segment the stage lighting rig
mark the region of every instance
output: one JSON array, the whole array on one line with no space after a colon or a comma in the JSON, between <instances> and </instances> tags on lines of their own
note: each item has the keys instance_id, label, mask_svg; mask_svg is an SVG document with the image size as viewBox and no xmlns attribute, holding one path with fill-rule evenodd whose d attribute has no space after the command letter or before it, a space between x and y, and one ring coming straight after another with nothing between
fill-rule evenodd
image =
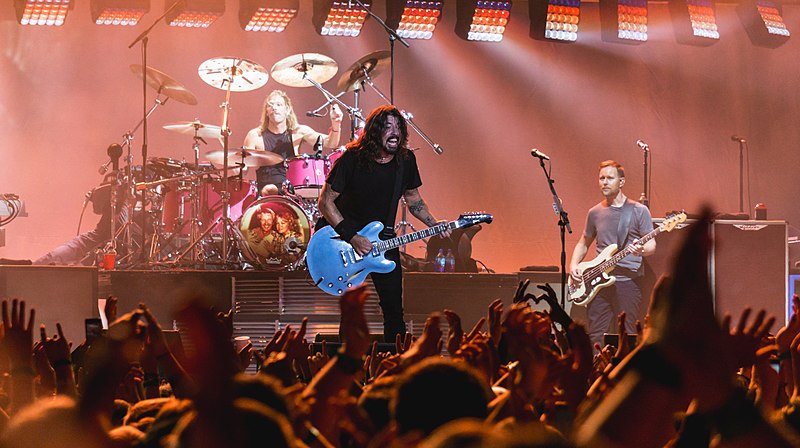
<instances>
[{"instance_id":1,"label":"stage lighting rig","mask_svg":"<svg viewBox=\"0 0 800 448\"><path fill-rule=\"evenodd\" d=\"M721 38L718 29L714 5L711 0L669 0L669 8L672 19L676 39L679 43L700 46L707 46L715 43Z\"/></svg>"},{"instance_id":2,"label":"stage lighting rig","mask_svg":"<svg viewBox=\"0 0 800 448\"><path fill-rule=\"evenodd\" d=\"M530 30L530 37L538 40L564 42L573 42L577 40L580 17L580 0L529 0L529 11L531 23Z\"/></svg>"},{"instance_id":3,"label":"stage lighting rig","mask_svg":"<svg viewBox=\"0 0 800 448\"><path fill-rule=\"evenodd\" d=\"M132 26L136 25L145 13L150 11L150 0L91 0L91 15L94 22L99 25L109 25Z\"/></svg>"},{"instance_id":4,"label":"stage lighting rig","mask_svg":"<svg viewBox=\"0 0 800 448\"><path fill-rule=\"evenodd\" d=\"M387 0L387 17L386 22L389 27L395 30L401 38L412 39L430 39L441 16L443 1L395 0Z\"/></svg>"},{"instance_id":5,"label":"stage lighting rig","mask_svg":"<svg viewBox=\"0 0 800 448\"><path fill-rule=\"evenodd\" d=\"M647 41L647 29L648 9L647 0L600 0L601 37L604 41L617 43L640 44Z\"/></svg>"},{"instance_id":6,"label":"stage lighting rig","mask_svg":"<svg viewBox=\"0 0 800 448\"><path fill-rule=\"evenodd\" d=\"M207 28L225 12L225 0L183 0L171 11L166 15L165 19L168 25L172 26L192 28ZM165 11L172 7L174 3L170 0L165 1Z\"/></svg>"},{"instance_id":7,"label":"stage lighting rig","mask_svg":"<svg viewBox=\"0 0 800 448\"><path fill-rule=\"evenodd\" d=\"M297 15L299 8L299 0L240 0L239 18L240 24L243 30L247 31L262 32L282 32Z\"/></svg>"},{"instance_id":8,"label":"stage lighting rig","mask_svg":"<svg viewBox=\"0 0 800 448\"><path fill-rule=\"evenodd\" d=\"M511 1L457 0L457 18L455 30L457 35L461 38L470 41L501 42L510 17Z\"/></svg>"},{"instance_id":9,"label":"stage lighting rig","mask_svg":"<svg viewBox=\"0 0 800 448\"><path fill-rule=\"evenodd\" d=\"M59 26L64 24L68 12L74 8L74 0L14 0L14 6L18 22L22 25Z\"/></svg>"},{"instance_id":10,"label":"stage lighting rig","mask_svg":"<svg viewBox=\"0 0 800 448\"><path fill-rule=\"evenodd\" d=\"M354 1L328 0L315 0L313 3L313 15L312 20L315 28L318 33L325 36L333 36L356 37L360 34L361 29L368 16L367 12L359 3ZM372 6L370 0L363 0L362 3L368 7Z\"/></svg>"},{"instance_id":11,"label":"stage lighting rig","mask_svg":"<svg viewBox=\"0 0 800 448\"><path fill-rule=\"evenodd\" d=\"M786 26L782 16L782 9L779 4L765 0L744 0L738 5L737 10L740 20L748 35L753 45L771 48L775 48L787 42L790 37L790 33Z\"/></svg>"}]
</instances>

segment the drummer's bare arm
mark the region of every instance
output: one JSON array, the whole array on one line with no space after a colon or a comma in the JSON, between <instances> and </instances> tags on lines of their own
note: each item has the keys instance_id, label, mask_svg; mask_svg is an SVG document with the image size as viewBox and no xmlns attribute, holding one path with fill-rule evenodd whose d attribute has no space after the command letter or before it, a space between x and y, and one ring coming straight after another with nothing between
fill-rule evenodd
<instances>
[{"instance_id":1,"label":"drummer's bare arm","mask_svg":"<svg viewBox=\"0 0 800 448\"><path fill-rule=\"evenodd\" d=\"M428 226L433 226L447 221L437 221L431 214L418 189L405 190L404 197L408 206L408 210L417 218ZM440 235L445 238L450 236L451 231L449 229Z\"/></svg>"},{"instance_id":2,"label":"drummer's bare arm","mask_svg":"<svg viewBox=\"0 0 800 448\"><path fill-rule=\"evenodd\" d=\"M255 128L249 131L246 136L242 147L254 149L264 150L264 146L263 139L258 133L259 129Z\"/></svg>"},{"instance_id":3,"label":"drummer's bare arm","mask_svg":"<svg viewBox=\"0 0 800 448\"><path fill-rule=\"evenodd\" d=\"M324 147L331 148L335 148L339 146L341 134L341 128L343 113L337 104L333 104L330 108L329 113L331 124L328 134L325 138L324 143Z\"/></svg>"}]
</instances>

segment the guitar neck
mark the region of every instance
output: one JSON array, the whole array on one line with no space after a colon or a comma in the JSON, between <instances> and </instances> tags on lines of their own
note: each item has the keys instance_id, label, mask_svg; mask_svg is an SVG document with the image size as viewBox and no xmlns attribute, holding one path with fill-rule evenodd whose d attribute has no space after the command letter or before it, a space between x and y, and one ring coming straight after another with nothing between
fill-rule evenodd
<instances>
[{"instance_id":1,"label":"guitar neck","mask_svg":"<svg viewBox=\"0 0 800 448\"><path fill-rule=\"evenodd\" d=\"M599 265L598 267L604 270L619 263L624 258L634 252L634 245L631 244L616 253L607 260ZM654 238L664 230L660 226L652 231L640 238L638 242L643 245Z\"/></svg>"},{"instance_id":2,"label":"guitar neck","mask_svg":"<svg viewBox=\"0 0 800 448\"><path fill-rule=\"evenodd\" d=\"M425 238L435 236L444 232L449 229L454 229L458 228L457 221L451 221L451 222L439 224L419 231L399 236L386 240L379 241L374 244L375 248L377 248L379 252L384 252L413 242Z\"/></svg>"}]
</instances>

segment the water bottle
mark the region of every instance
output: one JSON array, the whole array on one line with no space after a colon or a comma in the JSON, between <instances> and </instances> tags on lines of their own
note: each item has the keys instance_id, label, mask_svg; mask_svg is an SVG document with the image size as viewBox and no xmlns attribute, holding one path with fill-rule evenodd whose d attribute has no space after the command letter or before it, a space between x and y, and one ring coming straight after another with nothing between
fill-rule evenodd
<instances>
[{"instance_id":1,"label":"water bottle","mask_svg":"<svg viewBox=\"0 0 800 448\"><path fill-rule=\"evenodd\" d=\"M455 258L452 249L448 249L447 256L446 254L445 261L445 272L455 272Z\"/></svg>"},{"instance_id":2,"label":"water bottle","mask_svg":"<svg viewBox=\"0 0 800 448\"><path fill-rule=\"evenodd\" d=\"M443 249L439 249L435 259L435 271L438 272L445 272L446 264L446 260Z\"/></svg>"}]
</instances>

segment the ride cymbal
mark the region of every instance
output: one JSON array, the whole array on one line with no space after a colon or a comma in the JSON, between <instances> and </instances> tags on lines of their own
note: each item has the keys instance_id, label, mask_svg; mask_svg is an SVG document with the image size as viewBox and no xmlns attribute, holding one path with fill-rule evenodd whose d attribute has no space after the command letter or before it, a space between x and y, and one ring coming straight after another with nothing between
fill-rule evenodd
<instances>
[{"instance_id":1,"label":"ride cymbal","mask_svg":"<svg viewBox=\"0 0 800 448\"><path fill-rule=\"evenodd\" d=\"M338 70L338 65L334 60L327 56L315 53L303 53L290 56L283 59L274 64L271 70L272 78L277 82L286 86L293 87L308 87L314 85L306 78L309 78L321 84L333 78L336 74Z\"/></svg>"},{"instance_id":2,"label":"ride cymbal","mask_svg":"<svg viewBox=\"0 0 800 448\"><path fill-rule=\"evenodd\" d=\"M198 104L196 97L183 85L168 75L150 67L147 67L146 74L143 66L138 64L134 64L129 67L135 75L141 79L144 77L148 86L156 90L159 94L163 94L169 98L182 103L190 105L194 105Z\"/></svg>"},{"instance_id":3,"label":"ride cymbal","mask_svg":"<svg viewBox=\"0 0 800 448\"><path fill-rule=\"evenodd\" d=\"M180 122L167 124L162 126L165 129L173 132L205 138L222 138L222 134L221 127L202 123L197 120L190 122Z\"/></svg>"},{"instance_id":4,"label":"ride cymbal","mask_svg":"<svg viewBox=\"0 0 800 448\"><path fill-rule=\"evenodd\" d=\"M228 160L228 165L233 166L242 162L245 166L252 167L270 166L279 164L284 161L283 157L275 153L261 150L242 148L229 149ZM214 150L206 153L205 158L216 165L222 166L224 161L224 150Z\"/></svg>"},{"instance_id":5,"label":"ride cymbal","mask_svg":"<svg viewBox=\"0 0 800 448\"><path fill-rule=\"evenodd\" d=\"M337 88L342 92L347 92L356 90L367 77L374 78L380 75L390 64L390 52L386 50L381 50L365 55L348 68L348 70L340 78L337 84Z\"/></svg>"},{"instance_id":6,"label":"ride cymbal","mask_svg":"<svg viewBox=\"0 0 800 448\"><path fill-rule=\"evenodd\" d=\"M200 65L198 69L198 73L202 80L213 87L223 90L227 90L230 83L230 90L238 92L250 91L255 90L265 85L269 79L269 75L264 67L254 62L243 58L227 57L220 57L207 60Z\"/></svg>"}]
</instances>

